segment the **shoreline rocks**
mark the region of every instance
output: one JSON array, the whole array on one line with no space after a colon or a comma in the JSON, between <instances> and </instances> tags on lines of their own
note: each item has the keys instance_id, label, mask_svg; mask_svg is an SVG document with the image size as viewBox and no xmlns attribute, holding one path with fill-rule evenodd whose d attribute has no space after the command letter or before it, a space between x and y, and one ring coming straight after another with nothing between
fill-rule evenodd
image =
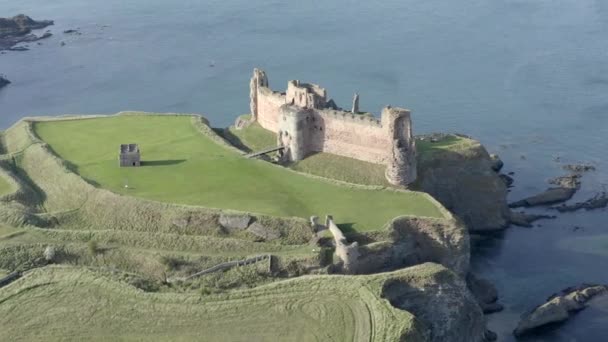
<instances>
[{"instance_id":1,"label":"shoreline rocks","mask_svg":"<svg viewBox=\"0 0 608 342\"><path fill-rule=\"evenodd\" d=\"M509 204L509 208L529 207L553 204L563 202L568 200L573 197L577 190L577 188L561 187L557 187L553 188L550 188L545 191L541 193Z\"/></svg>"},{"instance_id":2,"label":"shoreline rocks","mask_svg":"<svg viewBox=\"0 0 608 342\"><path fill-rule=\"evenodd\" d=\"M504 308L502 304L498 303L498 292L495 286L488 280L476 277L474 274L469 272L466 277L467 286L477 301L484 314L488 314L502 311Z\"/></svg>"},{"instance_id":3,"label":"shoreline rocks","mask_svg":"<svg viewBox=\"0 0 608 342\"><path fill-rule=\"evenodd\" d=\"M29 17L23 14L20 14L11 18L0 18L0 51L4 50L23 51L23 49L13 48L16 44L27 42L33 42L50 37L52 34L47 31L40 37L30 32L33 30L42 29L55 23L51 20L46 20L36 21Z\"/></svg>"},{"instance_id":4,"label":"shoreline rocks","mask_svg":"<svg viewBox=\"0 0 608 342\"><path fill-rule=\"evenodd\" d=\"M584 284L579 286L567 288L558 293L551 296L547 299L547 302L535 308L530 312L524 315L514 331L515 337L520 337L549 324L563 322L569 319L572 314L577 312L586 308L585 304L594 297L608 293L608 287L604 285L596 285Z\"/></svg>"},{"instance_id":5,"label":"shoreline rocks","mask_svg":"<svg viewBox=\"0 0 608 342\"><path fill-rule=\"evenodd\" d=\"M532 223L538 220L543 219L555 219L556 216L547 215L533 214L527 214L524 212L516 212L512 211L510 215L510 223L517 226L530 228L533 226Z\"/></svg>"},{"instance_id":6,"label":"shoreline rocks","mask_svg":"<svg viewBox=\"0 0 608 342\"><path fill-rule=\"evenodd\" d=\"M561 212L571 212L576 211L580 209L584 209L588 211L596 209L604 208L608 207L608 192L602 192L597 194L593 197L583 202L578 202L571 205L563 204L559 206L555 206L550 208Z\"/></svg>"}]
</instances>

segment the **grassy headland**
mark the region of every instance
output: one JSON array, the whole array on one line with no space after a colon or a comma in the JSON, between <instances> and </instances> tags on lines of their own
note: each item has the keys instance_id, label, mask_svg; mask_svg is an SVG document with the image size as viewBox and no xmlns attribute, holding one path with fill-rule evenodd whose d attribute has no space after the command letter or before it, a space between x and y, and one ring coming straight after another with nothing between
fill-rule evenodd
<instances>
[{"instance_id":1,"label":"grassy headland","mask_svg":"<svg viewBox=\"0 0 608 342\"><path fill-rule=\"evenodd\" d=\"M95 185L115 192L158 201L253 212L276 216L293 216L305 218L314 215L333 214L340 223L351 223L354 230L377 230L396 216L407 215L442 217L442 213L433 202L420 193L342 186L331 182L300 175L262 161L246 159L235 151L219 144L192 125L192 118L188 116L114 116L103 118L39 122L35 123L35 132L61 157L73 165L76 172ZM119 168L116 163L119 143L138 143L142 151L143 166L138 168Z\"/></svg>"}]
</instances>

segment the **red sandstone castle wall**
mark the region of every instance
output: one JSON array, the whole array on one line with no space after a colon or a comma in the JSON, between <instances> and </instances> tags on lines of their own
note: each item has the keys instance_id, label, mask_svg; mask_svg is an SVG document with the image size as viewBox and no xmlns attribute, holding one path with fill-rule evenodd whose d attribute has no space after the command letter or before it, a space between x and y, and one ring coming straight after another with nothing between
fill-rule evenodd
<instances>
[{"instance_id":1,"label":"red sandstone castle wall","mask_svg":"<svg viewBox=\"0 0 608 342\"><path fill-rule=\"evenodd\" d=\"M387 164L390 157L391 145L391 139L386 128L381 126L377 119L371 119L366 116L357 115L346 112L326 110L315 110L316 122L310 124L312 133L307 150L317 152L325 152L380 164ZM285 95L275 92L265 87L259 87L257 101L258 111L258 122L264 128L277 133L279 129L278 120L281 106L285 104Z\"/></svg>"},{"instance_id":2,"label":"red sandstone castle wall","mask_svg":"<svg viewBox=\"0 0 608 342\"><path fill-rule=\"evenodd\" d=\"M258 91L257 103L258 107L258 116L257 120L262 127L276 133L278 130L278 125L277 121L279 116L279 108L285 104L285 96L279 93L273 92L268 88L259 88Z\"/></svg>"},{"instance_id":3,"label":"red sandstone castle wall","mask_svg":"<svg viewBox=\"0 0 608 342\"><path fill-rule=\"evenodd\" d=\"M382 127L374 123L370 123L368 118L356 116L353 120L348 113L344 118L341 114L335 116L322 111L320 115L324 124L323 145L321 151L353 158L379 164L386 164L388 160L388 152L390 151L391 143L387 131Z\"/></svg>"}]
</instances>

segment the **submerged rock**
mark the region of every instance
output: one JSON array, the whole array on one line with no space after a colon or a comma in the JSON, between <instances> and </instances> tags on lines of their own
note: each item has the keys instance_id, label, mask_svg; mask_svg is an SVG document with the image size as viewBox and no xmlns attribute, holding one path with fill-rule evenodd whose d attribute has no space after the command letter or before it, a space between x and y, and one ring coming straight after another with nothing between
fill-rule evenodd
<instances>
[{"instance_id":1,"label":"submerged rock","mask_svg":"<svg viewBox=\"0 0 608 342\"><path fill-rule=\"evenodd\" d=\"M564 165L561 167L565 170L571 171L572 172L579 173L591 171L595 171L596 169L597 168L593 165L589 164L584 164L580 163L582 164L570 164Z\"/></svg>"},{"instance_id":2,"label":"submerged rock","mask_svg":"<svg viewBox=\"0 0 608 342\"><path fill-rule=\"evenodd\" d=\"M557 186L565 188L573 188L577 189L580 188L581 183L580 179L582 175L574 173L565 176L561 176L553 178L549 180L549 184L557 185Z\"/></svg>"},{"instance_id":3,"label":"submerged rock","mask_svg":"<svg viewBox=\"0 0 608 342\"><path fill-rule=\"evenodd\" d=\"M608 291L608 287L603 285L594 285L584 284L580 286L568 288L548 298L547 302L537 307L530 312L523 316L517 327L514 331L514 336L519 337L548 324L562 322L568 319L570 315L585 308L585 303L597 295L605 295Z\"/></svg>"},{"instance_id":4,"label":"submerged rock","mask_svg":"<svg viewBox=\"0 0 608 342\"><path fill-rule=\"evenodd\" d=\"M53 20L48 20L36 21L26 15L20 14L11 18L0 18L0 50L6 50L11 49L15 44L26 42L32 42L49 37L52 35L49 31L39 37L31 33L32 30L41 29L54 24Z\"/></svg>"},{"instance_id":5,"label":"submerged rock","mask_svg":"<svg viewBox=\"0 0 608 342\"><path fill-rule=\"evenodd\" d=\"M608 206L608 193L604 192L597 194L593 197L583 202L578 202L574 204L570 205L563 204L559 206L551 207L560 212L569 212L576 211L580 209L591 210L605 208Z\"/></svg>"},{"instance_id":6,"label":"submerged rock","mask_svg":"<svg viewBox=\"0 0 608 342\"><path fill-rule=\"evenodd\" d=\"M6 86L11 83L11 82L2 75L0 75L0 89L4 87L5 86Z\"/></svg>"},{"instance_id":7,"label":"submerged rock","mask_svg":"<svg viewBox=\"0 0 608 342\"><path fill-rule=\"evenodd\" d=\"M512 211L510 217L510 223L517 226L523 227L527 227L529 228L533 226L532 223L538 220L543 219L555 219L556 216L547 215L531 214L527 214L524 212L516 212Z\"/></svg>"}]
</instances>

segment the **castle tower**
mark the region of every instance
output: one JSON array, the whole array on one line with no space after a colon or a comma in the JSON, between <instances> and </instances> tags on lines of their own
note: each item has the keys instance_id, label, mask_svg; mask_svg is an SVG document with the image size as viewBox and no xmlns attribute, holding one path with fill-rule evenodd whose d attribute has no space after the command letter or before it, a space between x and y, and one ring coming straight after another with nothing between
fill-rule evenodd
<instances>
[{"instance_id":1,"label":"castle tower","mask_svg":"<svg viewBox=\"0 0 608 342\"><path fill-rule=\"evenodd\" d=\"M391 184L405 186L415 181L417 177L416 147L414 138L412 132L412 125L410 111L406 109L398 108L394 108L389 106L382 109L382 120L383 126L387 128L391 141L391 149L389 153L389 159L385 175L387 179Z\"/></svg>"},{"instance_id":2,"label":"castle tower","mask_svg":"<svg viewBox=\"0 0 608 342\"><path fill-rule=\"evenodd\" d=\"M250 109L252 117L252 121L257 121L258 115L258 87L268 87L268 79L265 72L263 70L255 68L253 72L253 75L250 82Z\"/></svg>"},{"instance_id":3,"label":"castle tower","mask_svg":"<svg viewBox=\"0 0 608 342\"><path fill-rule=\"evenodd\" d=\"M303 159L310 153L309 149L311 134L312 115L311 110L293 105L286 104L280 107L279 113L279 129L277 137L279 146L284 146L283 157L283 161L298 161Z\"/></svg>"}]
</instances>

